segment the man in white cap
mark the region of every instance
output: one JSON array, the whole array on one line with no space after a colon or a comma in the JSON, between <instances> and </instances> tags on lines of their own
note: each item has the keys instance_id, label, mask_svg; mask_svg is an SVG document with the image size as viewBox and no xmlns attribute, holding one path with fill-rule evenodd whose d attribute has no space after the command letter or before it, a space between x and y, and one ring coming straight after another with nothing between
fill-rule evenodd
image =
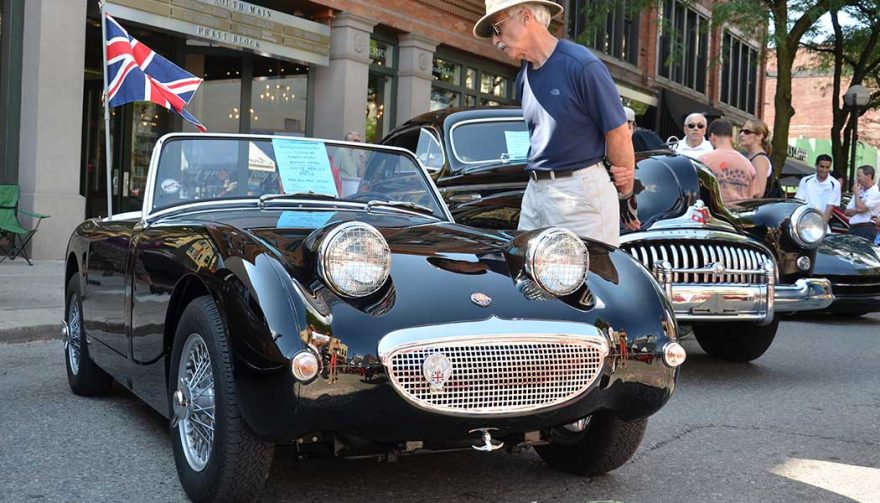
<instances>
[{"instance_id":1,"label":"man in white cap","mask_svg":"<svg viewBox=\"0 0 880 503\"><path fill-rule=\"evenodd\" d=\"M634 156L630 131L617 89L605 65L585 47L554 37L548 29L551 18L564 12L559 4L546 0L486 0L486 14L475 24L474 36L491 39L495 47L514 59L523 60L517 79L517 88L530 134L530 148L526 165L530 181L523 197L519 228L525 230L551 226L568 228L578 234L618 246L621 221L629 229L639 229L633 185ZM611 166L612 182L604 166L606 160Z\"/></svg>"}]
</instances>

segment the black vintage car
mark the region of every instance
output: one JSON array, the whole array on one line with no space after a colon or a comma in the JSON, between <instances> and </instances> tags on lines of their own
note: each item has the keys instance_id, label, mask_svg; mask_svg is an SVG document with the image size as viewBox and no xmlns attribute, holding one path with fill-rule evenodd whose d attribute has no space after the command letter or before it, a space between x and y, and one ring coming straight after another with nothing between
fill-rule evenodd
<instances>
[{"instance_id":1,"label":"black vintage car","mask_svg":"<svg viewBox=\"0 0 880 503\"><path fill-rule=\"evenodd\" d=\"M533 447L552 466L579 474L600 474L619 467L637 450L649 417L670 399L685 353L677 342L677 327L671 307L648 272L626 253L554 228L522 233L479 230L454 223L435 186L411 153L394 148L280 137L175 134L161 138L154 150L143 211L83 222L69 240L66 268L65 356L71 390L80 396L105 393L114 379L171 421L174 455L182 487L193 500L249 499L266 479L275 444L293 444L303 455L325 453L341 456L396 456L459 448L487 451Z\"/></svg>"},{"instance_id":2,"label":"black vintage car","mask_svg":"<svg viewBox=\"0 0 880 503\"><path fill-rule=\"evenodd\" d=\"M826 308L833 300L829 280L813 277L816 249L826 235L821 214L798 203L761 200L737 212L726 210L720 203L717 181L709 170L699 162L665 151L640 154L636 174L640 187L637 198L642 229L633 233L622 229L621 247L653 272L674 307L678 321L691 325L698 342L708 354L732 361L751 361L767 351L777 331L780 313ZM528 132L519 107L517 108L448 109L420 115L391 132L381 143L408 149L415 153L433 177L457 222L481 228L512 229L517 226L522 195L529 178L523 170L528 147Z\"/></svg>"}]
</instances>

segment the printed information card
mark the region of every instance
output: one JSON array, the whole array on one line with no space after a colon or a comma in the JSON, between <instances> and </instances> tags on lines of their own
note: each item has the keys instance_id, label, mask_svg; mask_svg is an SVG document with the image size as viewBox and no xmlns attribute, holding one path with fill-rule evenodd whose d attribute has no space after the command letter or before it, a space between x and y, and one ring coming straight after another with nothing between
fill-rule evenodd
<instances>
[{"instance_id":1,"label":"printed information card","mask_svg":"<svg viewBox=\"0 0 880 503\"><path fill-rule=\"evenodd\" d=\"M284 139L272 139L278 169L282 184L283 192L288 193L304 193L311 192L339 196L331 169L326 146L321 142Z\"/></svg>"},{"instance_id":2,"label":"printed information card","mask_svg":"<svg viewBox=\"0 0 880 503\"><path fill-rule=\"evenodd\" d=\"M505 138L508 155L510 159L527 159L530 146L529 133L528 131L505 131Z\"/></svg>"}]
</instances>

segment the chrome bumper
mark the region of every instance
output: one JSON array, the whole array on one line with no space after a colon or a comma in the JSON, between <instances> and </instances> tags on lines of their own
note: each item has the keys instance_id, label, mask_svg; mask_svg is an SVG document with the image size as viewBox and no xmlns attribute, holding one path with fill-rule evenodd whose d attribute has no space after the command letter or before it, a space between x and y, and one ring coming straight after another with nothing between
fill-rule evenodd
<instances>
[{"instance_id":1,"label":"chrome bumper","mask_svg":"<svg viewBox=\"0 0 880 503\"><path fill-rule=\"evenodd\" d=\"M771 324L776 312L788 312L821 309L830 305L833 300L830 281L826 279L800 279L793 285L776 285L775 264L767 260L762 267L764 283L758 284L704 283L690 284L678 284L673 282L674 273L681 273L752 274L756 271L693 269L673 269L667 262L659 261L654 266L653 274L671 302L678 321L753 321L760 325Z\"/></svg>"},{"instance_id":2,"label":"chrome bumper","mask_svg":"<svg viewBox=\"0 0 880 503\"><path fill-rule=\"evenodd\" d=\"M775 304L777 312L790 312L816 310L823 309L831 305L835 299L833 294L830 280L822 278L798 279L794 285L776 286Z\"/></svg>"}]
</instances>

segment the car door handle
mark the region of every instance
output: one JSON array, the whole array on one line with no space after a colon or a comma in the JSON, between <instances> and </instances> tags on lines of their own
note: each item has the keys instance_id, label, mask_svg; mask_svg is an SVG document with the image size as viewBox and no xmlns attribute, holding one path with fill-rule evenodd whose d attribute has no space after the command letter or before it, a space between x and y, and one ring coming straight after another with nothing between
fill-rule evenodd
<instances>
[{"instance_id":1,"label":"car door handle","mask_svg":"<svg viewBox=\"0 0 880 503\"><path fill-rule=\"evenodd\" d=\"M463 203L475 201L480 199L483 197L478 193L465 193L461 194L456 194L449 196L449 200L451 201Z\"/></svg>"}]
</instances>

